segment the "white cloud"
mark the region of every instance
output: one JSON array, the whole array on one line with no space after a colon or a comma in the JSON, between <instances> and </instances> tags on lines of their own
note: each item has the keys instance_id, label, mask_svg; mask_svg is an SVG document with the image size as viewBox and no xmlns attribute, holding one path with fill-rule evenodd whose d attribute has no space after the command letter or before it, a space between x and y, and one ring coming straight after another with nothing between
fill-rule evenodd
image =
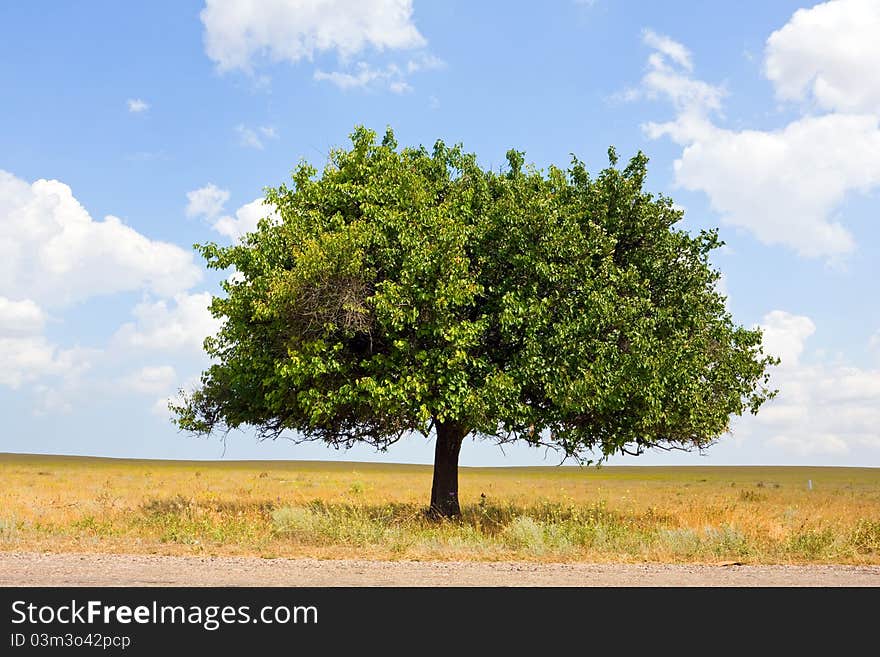
<instances>
[{"instance_id":1,"label":"white cloud","mask_svg":"<svg viewBox=\"0 0 880 657\"><path fill-rule=\"evenodd\" d=\"M260 219L268 218L274 221L279 220L275 208L266 204L261 197L251 202L242 206L236 211L235 216L221 216L213 225L213 229L235 242L239 241L244 234L255 231Z\"/></svg>"},{"instance_id":2,"label":"white cloud","mask_svg":"<svg viewBox=\"0 0 880 657\"><path fill-rule=\"evenodd\" d=\"M50 343L42 336L28 336L24 337L0 337L0 384L14 389L48 376L73 377L90 367L90 357L96 351L75 348L62 350Z\"/></svg>"},{"instance_id":3,"label":"white cloud","mask_svg":"<svg viewBox=\"0 0 880 657\"><path fill-rule=\"evenodd\" d=\"M880 113L880 48L880 3L875 0L834 0L796 11L787 24L769 36L766 46L765 74L774 84L778 98L785 100L803 101L812 100L820 109L836 111L875 114Z\"/></svg>"},{"instance_id":4,"label":"white cloud","mask_svg":"<svg viewBox=\"0 0 880 657\"><path fill-rule=\"evenodd\" d=\"M237 270L233 270L227 277L227 282L234 285L237 284L242 283L246 280L243 274Z\"/></svg>"},{"instance_id":5,"label":"white cloud","mask_svg":"<svg viewBox=\"0 0 880 657\"><path fill-rule=\"evenodd\" d=\"M802 434L790 435L784 433L775 435L769 442L785 451L802 456L818 455L822 456L844 454L850 451L848 444L835 434L826 434L813 432L807 435Z\"/></svg>"},{"instance_id":6,"label":"white cloud","mask_svg":"<svg viewBox=\"0 0 880 657\"><path fill-rule=\"evenodd\" d=\"M389 90L394 93L399 94L408 93L413 91L413 87L405 81L396 81L389 84Z\"/></svg>"},{"instance_id":7,"label":"white cloud","mask_svg":"<svg viewBox=\"0 0 880 657\"><path fill-rule=\"evenodd\" d=\"M636 96L666 98L677 111L674 120L663 123L649 122L642 127L650 138L667 136L684 148L674 164L676 184L686 189L705 192L723 222L749 231L763 243L786 245L804 256L838 256L854 250L854 239L834 213L849 192L867 192L880 186L880 121L877 116L838 114L803 117L778 130L731 130L717 126L713 115L721 111L724 89L690 77L689 71L678 65L664 51L655 51L649 58L649 69ZM659 37L666 51L671 50L666 37Z\"/></svg>"},{"instance_id":8,"label":"white cloud","mask_svg":"<svg viewBox=\"0 0 880 657\"><path fill-rule=\"evenodd\" d=\"M186 215L190 217L203 217L211 219L222 213L225 204L228 200L231 193L227 190L221 189L212 183L195 190L186 193L188 201L186 209Z\"/></svg>"},{"instance_id":9,"label":"white cloud","mask_svg":"<svg viewBox=\"0 0 880 657\"><path fill-rule=\"evenodd\" d=\"M335 71L327 73L321 70L316 70L313 76L315 80L324 80L329 81L343 90L358 87L362 87L366 86L380 77L383 72L372 69L365 63L359 61L357 73L354 74L345 72Z\"/></svg>"},{"instance_id":10,"label":"white cloud","mask_svg":"<svg viewBox=\"0 0 880 657\"><path fill-rule=\"evenodd\" d=\"M174 417L169 408L169 403L174 403L178 405L184 402L184 397L181 393L185 391L191 391L199 387L200 383L200 376L193 376L180 385L176 386L174 391L169 394L162 394L159 398L155 399L151 407L151 412L156 415L164 419L170 420Z\"/></svg>"},{"instance_id":11,"label":"white cloud","mask_svg":"<svg viewBox=\"0 0 880 657\"><path fill-rule=\"evenodd\" d=\"M239 145L246 147L261 150L265 149L265 141L271 139L277 139L279 135L274 127L270 126L262 126L255 128L251 128L243 124L236 125L235 130L239 137Z\"/></svg>"},{"instance_id":12,"label":"white cloud","mask_svg":"<svg viewBox=\"0 0 880 657\"><path fill-rule=\"evenodd\" d=\"M693 66L690 51L681 44L673 40L667 36L658 34L650 29L644 29L642 35L645 44L673 60L676 63L687 70L692 70Z\"/></svg>"},{"instance_id":13,"label":"white cloud","mask_svg":"<svg viewBox=\"0 0 880 657\"><path fill-rule=\"evenodd\" d=\"M757 430L770 444L799 455L848 454L866 448L880 448L880 370L859 368L844 364L814 359L809 364L801 361L807 339L815 332L815 325L810 318L776 310L765 316L762 322L766 351L783 357L781 365L772 371L772 385L780 390L777 397L766 404L755 418L748 419L752 434Z\"/></svg>"},{"instance_id":14,"label":"white cloud","mask_svg":"<svg viewBox=\"0 0 880 657\"><path fill-rule=\"evenodd\" d=\"M127 105L128 111L132 113L139 113L146 112L150 107L149 103L141 99L129 99L126 101Z\"/></svg>"},{"instance_id":15,"label":"white cloud","mask_svg":"<svg viewBox=\"0 0 880 657\"><path fill-rule=\"evenodd\" d=\"M315 80L328 81L343 90L366 87L381 81L387 83L390 78L399 74L399 70L396 66L386 69L373 69L365 62L358 62L353 73L342 71L327 72L320 70L316 70L313 76Z\"/></svg>"},{"instance_id":16,"label":"white cloud","mask_svg":"<svg viewBox=\"0 0 880 657\"><path fill-rule=\"evenodd\" d=\"M269 218L276 222L279 218L275 208L266 204L263 198L258 198L253 201L242 206L236 210L234 216L221 214L229 197L229 191L217 188L213 183L202 188L186 193L189 200L187 208L187 216L200 216L212 221L212 229L227 237L233 242L239 241L244 234L255 231L260 219Z\"/></svg>"},{"instance_id":17,"label":"white cloud","mask_svg":"<svg viewBox=\"0 0 880 657\"><path fill-rule=\"evenodd\" d=\"M33 411L34 415L42 416L51 415L68 414L72 412L74 407L71 397L68 390L61 390L55 387L40 384L33 387L36 398L36 403Z\"/></svg>"},{"instance_id":18,"label":"white cloud","mask_svg":"<svg viewBox=\"0 0 880 657\"><path fill-rule=\"evenodd\" d=\"M382 68L376 68L364 61L360 61L348 70L326 72L319 69L313 73L314 80L330 82L343 90L348 90L358 88L386 88L394 93L404 93L412 91L413 87L405 80L406 76L423 71L438 69L445 66L445 62L433 55L426 53L421 53L407 61L405 68L392 63Z\"/></svg>"},{"instance_id":19,"label":"white cloud","mask_svg":"<svg viewBox=\"0 0 880 657\"><path fill-rule=\"evenodd\" d=\"M4 297L0 296L0 336L10 337L32 335L41 333L46 319L46 313L35 303L29 299L18 301L13 301Z\"/></svg>"},{"instance_id":20,"label":"white cloud","mask_svg":"<svg viewBox=\"0 0 880 657\"><path fill-rule=\"evenodd\" d=\"M240 70L251 72L257 60L297 62L304 59L311 60L318 53L335 52L344 60L370 47L375 50L416 48L425 45L425 40L412 21L412 0L208 0L200 16L205 29L204 38L205 51L221 71Z\"/></svg>"},{"instance_id":21,"label":"white cloud","mask_svg":"<svg viewBox=\"0 0 880 657\"><path fill-rule=\"evenodd\" d=\"M670 100L681 114L686 114L691 118L705 120L706 115L711 111L721 110L722 100L728 93L722 87L710 85L702 81L690 78L668 65L666 59L655 52L649 58L649 71L642 80L648 96L654 98L664 96Z\"/></svg>"},{"instance_id":22,"label":"white cloud","mask_svg":"<svg viewBox=\"0 0 880 657\"><path fill-rule=\"evenodd\" d=\"M0 294L8 298L26 298L44 306L78 301L91 297L125 291L146 289L162 296L169 296L190 288L202 278L202 271L193 262L193 254L169 243L151 240L113 216L108 216L102 221L95 221L76 199L67 185L55 180L38 180L30 184L0 169Z\"/></svg>"},{"instance_id":23,"label":"white cloud","mask_svg":"<svg viewBox=\"0 0 880 657\"><path fill-rule=\"evenodd\" d=\"M407 73L412 73L429 70L433 70L445 68L446 64L443 60L436 56L429 53L420 53L407 61L406 68Z\"/></svg>"},{"instance_id":24,"label":"white cloud","mask_svg":"<svg viewBox=\"0 0 880 657\"><path fill-rule=\"evenodd\" d=\"M866 192L880 184L880 131L877 119L864 116L829 115L798 120L777 131L732 131L702 125L699 133L679 122L648 130L653 137L666 133L686 147L674 165L677 183L687 189L704 191L725 222L749 230L763 243L788 245L803 256L834 256L853 251L854 241L850 233L836 218L834 212L848 193L855 191Z\"/></svg>"},{"instance_id":25,"label":"white cloud","mask_svg":"<svg viewBox=\"0 0 880 657\"><path fill-rule=\"evenodd\" d=\"M668 100L676 110L677 118L675 122L660 124L649 122L642 127L652 139L667 133L678 141L692 139L697 135L708 136L713 127L708 117L711 113L720 111L727 92L724 88L691 78L688 74L692 69L690 51L667 36L657 34L650 30L643 30L643 42L654 50L649 56L647 70L638 88L630 88L612 96L615 101L630 102L643 98Z\"/></svg>"},{"instance_id":26,"label":"white cloud","mask_svg":"<svg viewBox=\"0 0 880 657\"><path fill-rule=\"evenodd\" d=\"M151 411L153 414L163 418L173 418L172 414L168 406L171 401L179 403L181 401L178 395L170 395L161 397L155 400L151 407Z\"/></svg>"},{"instance_id":27,"label":"white cloud","mask_svg":"<svg viewBox=\"0 0 880 657\"><path fill-rule=\"evenodd\" d=\"M412 22L413 0L209 0L200 14L205 30L205 49L220 71L241 70L251 74L257 64L264 61L297 63L303 60L312 61L320 54L335 53L340 64L339 70L316 69L313 74L315 80L329 82L344 90L372 87L383 88L399 94L411 91L412 87L405 77L419 71L441 68L445 63L427 52L419 52L404 64L390 64L377 68L362 59L366 56L383 50L409 50L425 47L426 41ZM257 130L239 126L240 143L251 148L262 149L265 143ZM351 60L359 54L361 60L351 67Z\"/></svg>"},{"instance_id":28,"label":"white cloud","mask_svg":"<svg viewBox=\"0 0 880 657\"><path fill-rule=\"evenodd\" d=\"M144 301L136 305L132 312L136 321L124 324L113 337L113 344L130 348L166 351L181 350L194 350L201 353L204 338L216 333L221 323L211 315L208 309L212 296L209 292L197 294L179 294L175 296L173 306L164 300L154 301Z\"/></svg>"},{"instance_id":29,"label":"white cloud","mask_svg":"<svg viewBox=\"0 0 880 657\"><path fill-rule=\"evenodd\" d=\"M195 265L192 254L172 244L151 240L113 216L96 222L78 202L69 187L58 181L39 180L31 184L0 170L0 387L29 390L34 403L33 411L39 414L62 414L106 391L108 381L121 391L138 391L152 395L167 391L170 365L159 368L144 367L136 375L121 378L115 366L138 367L138 349L182 349L195 345L201 355L201 339L213 331L216 324L205 309L211 295L190 295L185 292L201 279L202 270ZM137 321L121 328L107 350L57 344L42 334L51 308L53 316L64 322L63 305L124 291L137 291L162 296L174 296L175 302L141 303L135 311ZM194 208L211 212L210 194L190 199ZM77 326L66 325L67 333L75 337ZM76 337L67 340L76 345Z\"/></svg>"},{"instance_id":30,"label":"white cloud","mask_svg":"<svg viewBox=\"0 0 880 657\"><path fill-rule=\"evenodd\" d=\"M139 393L155 395L168 391L172 386L177 376L174 367L167 365L160 366L145 366L136 371L131 373L123 378L122 382L125 387Z\"/></svg>"},{"instance_id":31,"label":"white cloud","mask_svg":"<svg viewBox=\"0 0 880 657\"><path fill-rule=\"evenodd\" d=\"M57 350L41 336L35 337L0 338L0 384L14 388L20 387L24 382L34 380L45 374L54 372L58 369Z\"/></svg>"},{"instance_id":32,"label":"white cloud","mask_svg":"<svg viewBox=\"0 0 880 657\"><path fill-rule=\"evenodd\" d=\"M781 359L781 364L786 365L798 365L806 341L815 331L815 326L811 319L805 316L799 316L780 310L775 310L765 315L761 325L763 332L763 342L766 352Z\"/></svg>"}]
</instances>

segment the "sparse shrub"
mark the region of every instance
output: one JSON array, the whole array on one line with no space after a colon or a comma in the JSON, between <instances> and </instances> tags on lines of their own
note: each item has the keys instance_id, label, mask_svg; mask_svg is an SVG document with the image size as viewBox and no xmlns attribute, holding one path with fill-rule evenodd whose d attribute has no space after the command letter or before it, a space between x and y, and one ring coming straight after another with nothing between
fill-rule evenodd
<instances>
[{"instance_id":1,"label":"sparse shrub","mask_svg":"<svg viewBox=\"0 0 880 657\"><path fill-rule=\"evenodd\" d=\"M639 538L622 523L616 522L601 522L596 524L593 534L593 539L591 543L591 547L600 552L618 553L623 552L630 552L634 544L638 542Z\"/></svg>"},{"instance_id":2,"label":"sparse shrub","mask_svg":"<svg viewBox=\"0 0 880 657\"><path fill-rule=\"evenodd\" d=\"M574 550L576 546L581 545L585 534L581 532L577 531L578 525L570 521L559 523L552 523L544 527L544 542L548 549L557 554L566 554Z\"/></svg>"},{"instance_id":3,"label":"sparse shrub","mask_svg":"<svg viewBox=\"0 0 880 657\"><path fill-rule=\"evenodd\" d=\"M141 513L131 518L135 527L141 527L158 536L159 541L189 545L200 545L211 542L219 544L240 543L245 542L259 544L268 533L267 520L274 505L268 501L250 501L211 499L199 500L178 495L171 498L146 500L140 507Z\"/></svg>"},{"instance_id":4,"label":"sparse shrub","mask_svg":"<svg viewBox=\"0 0 880 657\"><path fill-rule=\"evenodd\" d=\"M11 543L16 541L19 535L19 528L17 523L14 518L0 518L0 542L5 543Z\"/></svg>"},{"instance_id":5,"label":"sparse shrub","mask_svg":"<svg viewBox=\"0 0 880 657\"><path fill-rule=\"evenodd\" d=\"M814 559L828 557L832 555L835 542L835 533L830 527L821 530L811 529L803 529L791 535L786 543L786 547L792 555L808 559Z\"/></svg>"},{"instance_id":6,"label":"sparse shrub","mask_svg":"<svg viewBox=\"0 0 880 657\"><path fill-rule=\"evenodd\" d=\"M323 518L317 513L311 509L302 507L284 507L272 511L272 521L276 531L290 537L307 540L313 540L320 535Z\"/></svg>"},{"instance_id":7,"label":"sparse shrub","mask_svg":"<svg viewBox=\"0 0 880 657\"><path fill-rule=\"evenodd\" d=\"M658 541L661 548L664 548L677 556L689 557L698 554L701 548L701 540L699 534L691 528L670 528L658 530Z\"/></svg>"},{"instance_id":8,"label":"sparse shrub","mask_svg":"<svg viewBox=\"0 0 880 657\"><path fill-rule=\"evenodd\" d=\"M746 556L748 553L748 541L743 533L731 525L723 525L720 527L706 527L704 530L705 549L717 556Z\"/></svg>"},{"instance_id":9,"label":"sparse shrub","mask_svg":"<svg viewBox=\"0 0 880 657\"><path fill-rule=\"evenodd\" d=\"M520 516L512 520L505 528L502 533L502 537L505 543L511 548L524 550L536 554L540 554L545 551L544 530L543 525L530 517L524 516Z\"/></svg>"},{"instance_id":10,"label":"sparse shrub","mask_svg":"<svg viewBox=\"0 0 880 657\"><path fill-rule=\"evenodd\" d=\"M880 520L875 520L861 519L852 532L849 542L857 552L864 554L876 553L880 552Z\"/></svg>"},{"instance_id":11,"label":"sparse shrub","mask_svg":"<svg viewBox=\"0 0 880 657\"><path fill-rule=\"evenodd\" d=\"M119 533L119 529L111 520L104 518L97 518L90 514L81 517L70 524L79 533L98 538L101 538L114 535Z\"/></svg>"},{"instance_id":12,"label":"sparse shrub","mask_svg":"<svg viewBox=\"0 0 880 657\"><path fill-rule=\"evenodd\" d=\"M319 502L315 502L307 507L286 507L273 511L272 520L276 532L306 543L364 546L369 545L382 544L387 535L392 514L375 513L374 509L344 505L325 505Z\"/></svg>"}]
</instances>

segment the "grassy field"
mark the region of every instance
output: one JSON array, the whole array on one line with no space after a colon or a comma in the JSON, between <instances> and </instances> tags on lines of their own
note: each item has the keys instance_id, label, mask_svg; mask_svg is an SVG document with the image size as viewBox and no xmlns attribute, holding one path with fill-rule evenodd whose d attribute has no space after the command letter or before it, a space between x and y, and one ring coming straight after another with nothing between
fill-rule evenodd
<instances>
[{"instance_id":1,"label":"grassy field","mask_svg":"<svg viewBox=\"0 0 880 657\"><path fill-rule=\"evenodd\" d=\"M880 468L744 467L462 468L460 481L463 518L434 524L423 516L432 478L428 466L294 461L210 462L150 461L0 454L0 550L282 556L481 560L616 561L880 564Z\"/></svg>"}]
</instances>

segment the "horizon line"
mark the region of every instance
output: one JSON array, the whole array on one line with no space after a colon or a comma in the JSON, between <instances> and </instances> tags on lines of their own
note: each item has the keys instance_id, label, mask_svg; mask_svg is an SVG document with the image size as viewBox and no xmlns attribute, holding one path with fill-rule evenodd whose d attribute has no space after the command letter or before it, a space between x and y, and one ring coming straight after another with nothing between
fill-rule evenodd
<instances>
[{"instance_id":1,"label":"horizon line","mask_svg":"<svg viewBox=\"0 0 880 657\"><path fill-rule=\"evenodd\" d=\"M161 457L129 457L74 454L11 452L0 451L0 460L10 456L50 459L54 458L107 461L128 461L191 464L290 464L296 463L307 464L347 464L355 466L393 466L433 467L433 463L417 463L386 461L358 461L323 459L180 459ZM575 464L560 464L554 465L483 465L471 466L461 465L458 469L544 469L577 468L582 469L599 468L684 468L689 469L712 468L777 468L862 469L880 469L880 466L864 465L807 465L755 464L646 464L639 465Z\"/></svg>"}]
</instances>

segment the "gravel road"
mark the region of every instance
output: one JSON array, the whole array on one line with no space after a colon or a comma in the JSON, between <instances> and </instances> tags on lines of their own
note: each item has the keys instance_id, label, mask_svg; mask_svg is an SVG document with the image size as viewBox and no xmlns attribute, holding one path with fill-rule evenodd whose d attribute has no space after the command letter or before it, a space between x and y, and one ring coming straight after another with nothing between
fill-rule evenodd
<instances>
[{"instance_id":1,"label":"gravel road","mask_svg":"<svg viewBox=\"0 0 880 657\"><path fill-rule=\"evenodd\" d=\"M774 565L572 564L546 564L519 562L447 562L290 559L268 559L244 557L184 557L180 556L6 552L0 554L0 586L419 586L646 586L753 587L757 586L870 587L880 586L880 566L819 565L815 566Z\"/></svg>"}]
</instances>

